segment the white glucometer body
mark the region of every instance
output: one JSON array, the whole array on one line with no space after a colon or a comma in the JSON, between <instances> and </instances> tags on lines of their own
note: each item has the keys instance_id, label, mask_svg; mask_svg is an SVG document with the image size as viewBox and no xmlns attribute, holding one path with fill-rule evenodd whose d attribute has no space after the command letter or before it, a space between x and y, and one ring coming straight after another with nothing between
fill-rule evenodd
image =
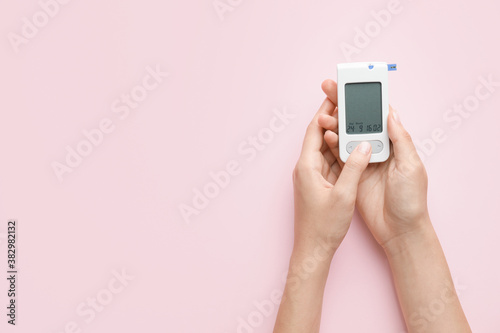
<instances>
[{"instance_id":1,"label":"white glucometer body","mask_svg":"<svg viewBox=\"0 0 500 333\"><path fill-rule=\"evenodd\" d=\"M346 63L337 65L338 75L338 115L339 153L341 160L345 162L353 150L363 141L368 141L372 147L372 154L369 163L383 162L388 159L390 152L390 143L387 131L387 120L389 112L388 91L388 72L396 69L396 65L379 62L362 62L358 63Z\"/></svg>"}]
</instances>

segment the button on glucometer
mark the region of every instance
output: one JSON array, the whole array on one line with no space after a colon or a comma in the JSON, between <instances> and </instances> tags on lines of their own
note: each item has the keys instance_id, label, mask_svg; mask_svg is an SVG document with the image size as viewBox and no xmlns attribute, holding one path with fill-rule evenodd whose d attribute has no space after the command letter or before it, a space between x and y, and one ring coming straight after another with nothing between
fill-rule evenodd
<instances>
[{"instance_id":1,"label":"button on glucometer","mask_svg":"<svg viewBox=\"0 0 500 333\"><path fill-rule=\"evenodd\" d=\"M358 141L352 141L347 144L347 152L350 154L360 142Z\"/></svg>"},{"instance_id":2,"label":"button on glucometer","mask_svg":"<svg viewBox=\"0 0 500 333\"><path fill-rule=\"evenodd\" d=\"M383 149L383 144L382 142L377 140L372 140L374 141L370 141L370 143L372 147L372 154L380 153Z\"/></svg>"},{"instance_id":3,"label":"button on glucometer","mask_svg":"<svg viewBox=\"0 0 500 333\"><path fill-rule=\"evenodd\" d=\"M352 141L347 144L347 151L350 155L352 153L357 146L358 145L363 141Z\"/></svg>"},{"instance_id":4,"label":"button on glucometer","mask_svg":"<svg viewBox=\"0 0 500 333\"><path fill-rule=\"evenodd\" d=\"M377 140L370 140L372 141L367 141L371 144L372 148L372 154L376 154L381 152L383 149L383 144L381 141ZM362 141L352 141L348 143L346 147L348 153L350 154Z\"/></svg>"}]
</instances>

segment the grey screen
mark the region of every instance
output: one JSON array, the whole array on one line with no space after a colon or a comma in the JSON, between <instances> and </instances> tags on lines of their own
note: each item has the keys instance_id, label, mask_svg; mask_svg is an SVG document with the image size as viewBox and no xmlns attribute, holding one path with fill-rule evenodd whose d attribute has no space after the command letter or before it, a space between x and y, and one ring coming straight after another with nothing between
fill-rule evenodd
<instances>
[{"instance_id":1,"label":"grey screen","mask_svg":"<svg viewBox=\"0 0 500 333\"><path fill-rule=\"evenodd\" d=\"M349 83L345 85L345 97L346 119L346 130L347 134L357 134L380 133L382 132L382 111L381 88L381 82L369 82L367 83Z\"/></svg>"}]
</instances>

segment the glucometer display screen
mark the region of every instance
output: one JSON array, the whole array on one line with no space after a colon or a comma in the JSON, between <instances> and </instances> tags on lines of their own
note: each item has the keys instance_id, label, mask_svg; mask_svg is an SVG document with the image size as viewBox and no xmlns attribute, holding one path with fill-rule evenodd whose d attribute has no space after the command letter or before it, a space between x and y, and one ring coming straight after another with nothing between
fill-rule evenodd
<instances>
[{"instance_id":1,"label":"glucometer display screen","mask_svg":"<svg viewBox=\"0 0 500 333\"><path fill-rule=\"evenodd\" d=\"M382 133L382 111L381 82L367 82L365 83L349 83L345 85L346 130L347 134L357 134Z\"/></svg>"}]
</instances>

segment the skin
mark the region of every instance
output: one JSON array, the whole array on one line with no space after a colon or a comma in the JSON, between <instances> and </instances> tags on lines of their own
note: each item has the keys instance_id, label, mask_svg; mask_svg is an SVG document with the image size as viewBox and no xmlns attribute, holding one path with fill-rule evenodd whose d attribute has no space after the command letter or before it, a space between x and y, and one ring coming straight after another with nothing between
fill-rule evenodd
<instances>
[{"instance_id":1,"label":"skin","mask_svg":"<svg viewBox=\"0 0 500 333\"><path fill-rule=\"evenodd\" d=\"M376 240L384 250L390 264L396 290L409 333L420 332L471 332L457 296L444 254L429 217L427 206L427 174L409 134L404 128L396 111L391 108L388 120L388 133L393 145L389 160L383 163L368 164L371 152L370 144L359 145L344 164L339 158L337 127L338 123L336 110L337 98L337 87L335 81L327 80L321 86L327 97L307 129L300 157L293 173L295 211L294 232L294 246L291 257L287 281L274 329L275 333L319 332L324 290L332 259L348 230L356 207Z\"/></svg>"}]
</instances>

